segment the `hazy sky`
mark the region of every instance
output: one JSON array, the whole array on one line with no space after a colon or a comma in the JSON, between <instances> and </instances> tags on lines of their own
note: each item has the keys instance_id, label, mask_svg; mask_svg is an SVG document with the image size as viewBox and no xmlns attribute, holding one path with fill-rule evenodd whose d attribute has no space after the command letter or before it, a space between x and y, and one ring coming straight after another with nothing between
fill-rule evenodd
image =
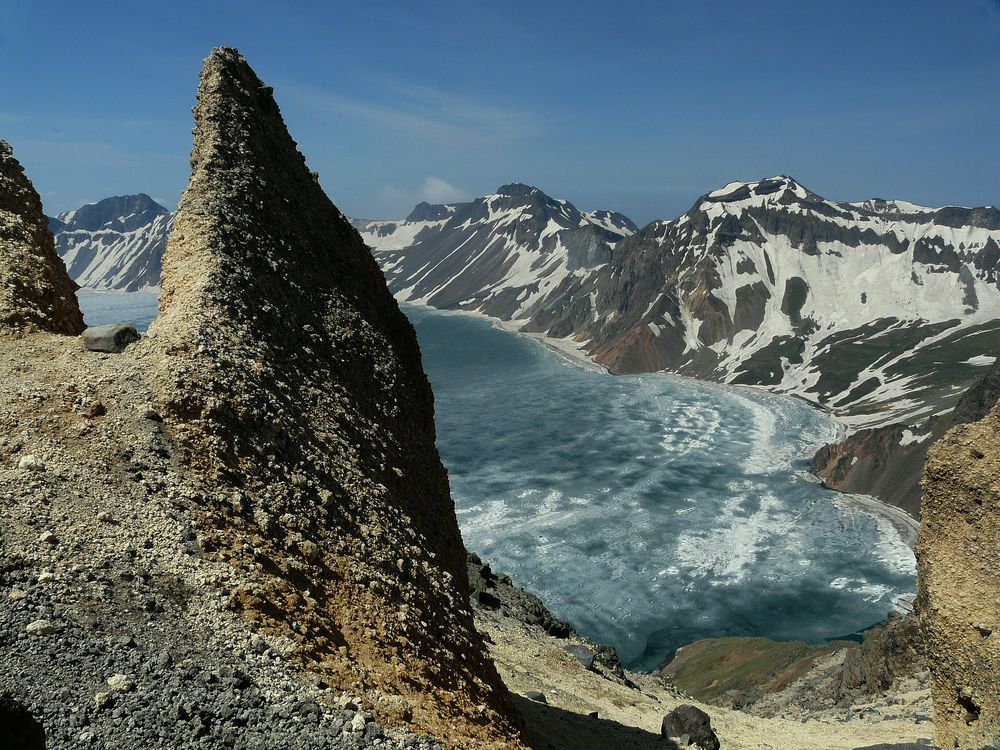
<instances>
[{"instance_id":1,"label":"hazy sky","mask_svg":"<svg viewBox=\"0 0 1000 750\"><path fill-rule=\"evenodd\" d=\"M732 180L788 173L828 198L899 197L932 204L1000 204L1000 0L911 0L627 2L458 0L310 2L304 0L219 2L176 0L161 3L42 0L0 0L0 136L10 141L52 214L111 195L144 192L173 207L186 183L196 77L203 57L216 44L236 45L274 91L291 131L333 200L349 215L376 218L402 216L419 200L454 200L482 195L511 180L529 182L584 209L614 208L641 223L685 212L699 195Z\"/></svg>"}]
</instances>

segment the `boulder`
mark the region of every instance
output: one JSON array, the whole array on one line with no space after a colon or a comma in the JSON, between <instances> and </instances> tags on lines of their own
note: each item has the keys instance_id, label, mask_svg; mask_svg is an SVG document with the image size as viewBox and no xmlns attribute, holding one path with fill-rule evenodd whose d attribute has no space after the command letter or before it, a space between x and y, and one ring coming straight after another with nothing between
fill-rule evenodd
<instances>
[{"instance_id":1,"label":"boulder","mask_svg":"<svg viewBox=\"0 0 1000 750\"><path fill-rule=\"evenodd\" d=\"M661 736L667 739L674 738L682 739L687 738L683 744L689 745L693 744L704 750L719 750L720 744L718 737L712 728L710 716L702 710L690 704L682 704L664 716L661 725Z\"/></svg>"},{"instance_id":2,"label":"boulder","mask_svg":"<svg viewBox=\"0 0 1000 750\"><path fill-rule=\"evenodd\" d=\"M113 353L120 353L130 344L139 340L140 336L134 324L130 323L116 323L86 328L81 337L81 344L85 350Z\"/></svg>"}]
</instances>

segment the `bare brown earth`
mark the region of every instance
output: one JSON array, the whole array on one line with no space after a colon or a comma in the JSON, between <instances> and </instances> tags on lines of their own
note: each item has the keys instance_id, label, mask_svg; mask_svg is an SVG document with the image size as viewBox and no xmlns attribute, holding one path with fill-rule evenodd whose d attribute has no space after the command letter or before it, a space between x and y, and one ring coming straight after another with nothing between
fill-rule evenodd
<instances>
[{"instance_id":1,"label":"bare brown earth","mask_svg":"<svg viewBox=\"0 0 1000 750\"><path fill-rule=\"evenodd\" d=\"M918 567L918 605L924 613L922 619L938 728L938 744L943 748L976 748L1000 744L1000 523L1000 407L996 407L979 422L955 428L931 448L925 470L922 521L917 547Z\"/></svg>"}]
</instances>

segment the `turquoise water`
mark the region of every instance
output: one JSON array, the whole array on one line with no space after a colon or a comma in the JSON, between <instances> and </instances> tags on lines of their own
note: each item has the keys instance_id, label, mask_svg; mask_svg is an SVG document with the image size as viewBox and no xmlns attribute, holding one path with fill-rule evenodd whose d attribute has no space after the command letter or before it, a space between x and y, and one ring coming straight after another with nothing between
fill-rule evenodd
<instances>
[{"instance_id":1,"label":"turquoise water","mask_svg":"<svg viewBox=\"0 0 1000 750\"><path fill-rule=\"evenodd\" d=\"M615 377L574 365L538 342L494 327L487 320L405 305L418 334L427 371L435 391L438 445L449 475L466 546L543 598L552 611L595 639L616 644L624 662L635 669L654 668L678 646L699 638L731 634L817 641L852 633L883 618L897 597L914 590L914 557L886 523L853 509L840 497L809 480L806 457L835 434L835 427L823 414L796 400L660 375ZM88 324L131 318L144 327L155 314L154 296L80 293Z\"/></svg>"},{"instance_id":2,"label":"turquoise water","mask_svg":"<svg viewBox=\"0 0 1000 750\"><path fill-rule=\"evenodd\" d=\"M150 292L123 293L117 292L99 292L84 290L78 290L77 295L87 326L93 326L119 322L131 322L136 324L139 331L144 332L156 316L158 309L158 293Z\"/></svg>"}]
</instances>

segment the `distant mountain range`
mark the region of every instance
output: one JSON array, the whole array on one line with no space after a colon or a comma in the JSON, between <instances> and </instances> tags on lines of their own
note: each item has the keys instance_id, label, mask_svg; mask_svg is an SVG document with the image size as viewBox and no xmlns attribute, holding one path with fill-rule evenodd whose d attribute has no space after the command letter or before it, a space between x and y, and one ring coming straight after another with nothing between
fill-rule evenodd
<instances>
[{"instance_id":1,"label":"distant mountain range","mask_svg":"<svg viewBox=\"0 0 1000 750\"><path fill-rule=\"evenodd\" d=\"M585 354L618 373L663 370L730 383L761 385L778 392L794 393L832 410L850 424L861 427L929 416L978 377L995 352L1000 313L1000 213L996 208L927 208L900 201L833 202L822 198L786 176L751 182L736 182L700 197L690 211L674 221L656 221L638 231L621 215L601 211L602 222L529 186L509 185L471 203L422 208L402 222L358 222L360 230L375 252L397 297L443 308L471 310L518 323L525 330L573 340Z\"/></svg>"},{"instance_id":2,"label":"distant mountain range","mask_svg":"<svg viewBox=\"0 0 1000 750\"><path fill-rule=\"evenodd\" d=\"M134 292L159 286L161 262L174 214L147 195L138 195L111 197L49 219L49 226L56 240L56 248L72 278L84 288Z\"/></svg>"},{"instance_id":3,"label":"distant mountain range","mask_svg":"<svg viewBox=\"0 0 1000 750\"><path fill-rule=\"evenodd\" d=\"M763 386L772 391L797 395L833 412L853 430L871 428L878 436L840 446L816 467L831 485L865 492L890 473L894 454L922 456L946 415L991 368L1000 348L1000 212L996 208L926 207L898 200L829 201L784 175L751 182L734 182L702 196L678 219L655 221L640 229L621 213L606 210L585 212L534 187L513 182L473 201L443 205L419 204L404 220L352 220L372 249L397 298L440 308L473 311L509 322L521 330L560 339L615 373L663 370L726 383ZM73 277L84 287L129 290L156 286L171 213L144 195L110 199L60 216L53 224L59 250ZM920 492L914 478L905 493L912 511Z\"/></svg>"}]
</instances>

